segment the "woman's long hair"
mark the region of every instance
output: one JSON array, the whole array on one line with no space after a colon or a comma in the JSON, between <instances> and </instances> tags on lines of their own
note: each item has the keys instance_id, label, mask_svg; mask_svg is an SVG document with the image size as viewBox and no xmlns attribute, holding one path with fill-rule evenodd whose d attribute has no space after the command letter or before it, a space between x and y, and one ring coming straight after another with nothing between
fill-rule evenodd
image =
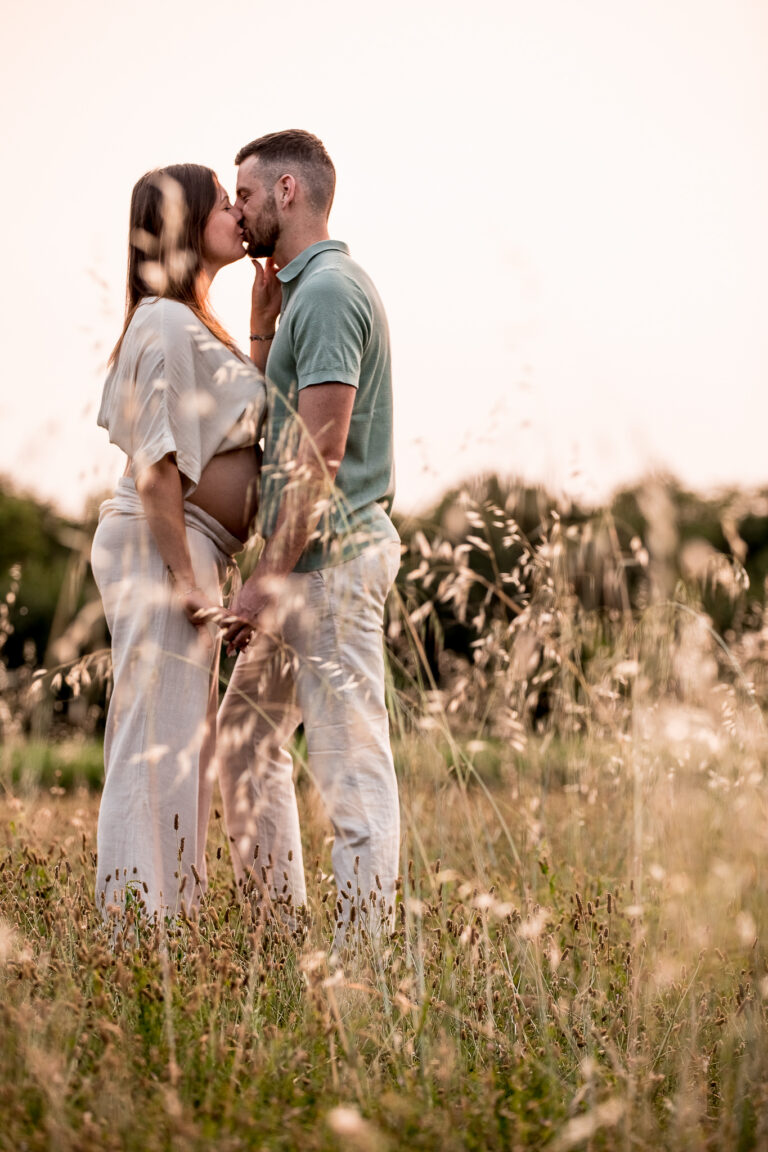
<instances>
[{"instance_id":1,"label":"woman's long hair","mask_svg":"<svg viewBox=\"0 0 768 1152\"><path fill-rule=\"evenodd\" d=\"M110 365L116 361L128 326L141 300L150 295L176 300L188 306L213 335L234 352L240 354L233 341L215 317L208 303L207 294L201 291L198 279L203 257L203 235L208 218L215 205L217 193L215 173L207 167L194 164L178 164L147 172L135 185L131 196L125 320L120 337L110 357Z\"/></svg>"}]
</instances>

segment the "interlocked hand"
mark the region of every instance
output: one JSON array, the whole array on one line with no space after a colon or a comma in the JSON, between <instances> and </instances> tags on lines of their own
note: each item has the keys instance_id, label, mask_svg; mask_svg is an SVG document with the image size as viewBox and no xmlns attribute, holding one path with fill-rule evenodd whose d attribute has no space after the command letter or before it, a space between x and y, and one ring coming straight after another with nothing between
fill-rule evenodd
<instances>
[{"instance_id":1,"label":"interlocked hand","mask_svg":"<svg viewBox=\"0 0 768 1152\"><path fill-rule=\"evenodd\" d=\"M235 597L223 623L223 639L228 655L241 651L248 645L256 631L267 631L273 625L276 600L275 589L256 577L251 577L243 586Z\"/></svg>"}]
</instances>

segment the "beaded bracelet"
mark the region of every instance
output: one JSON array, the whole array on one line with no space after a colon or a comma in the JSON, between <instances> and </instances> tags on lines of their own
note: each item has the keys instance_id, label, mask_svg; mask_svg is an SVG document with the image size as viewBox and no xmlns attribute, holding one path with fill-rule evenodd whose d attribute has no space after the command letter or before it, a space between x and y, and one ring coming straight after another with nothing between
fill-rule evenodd
<instances>
[{"instance_id":1,"label":"beaded bracelet","mask_svg":"<svg viewBox=\"0 0 768 1152\"><path fill-rule=\"evenodd\" d=\"M264 335L252 334L250 336L250 341L269 341L273 339L275 334Z\"/></svg>"}]
</instances>

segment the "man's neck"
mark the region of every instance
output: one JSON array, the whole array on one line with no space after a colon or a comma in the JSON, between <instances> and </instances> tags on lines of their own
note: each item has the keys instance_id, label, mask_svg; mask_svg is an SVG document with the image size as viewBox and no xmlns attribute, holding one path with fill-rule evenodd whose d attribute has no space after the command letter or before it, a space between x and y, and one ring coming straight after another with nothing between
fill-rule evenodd
<instances>
[{"instance_id":1,"label":"man's neck","mask_svg":"<svg viewBox=\"0 0 768 1152\"><path fill-rule=\"evenodd\" d=\"M307 248L330 238L327 226L312 223L298 229L289 234L282 233L274 251L274 259L279 269L284 268Z\"/></svg>"}]
</instances>

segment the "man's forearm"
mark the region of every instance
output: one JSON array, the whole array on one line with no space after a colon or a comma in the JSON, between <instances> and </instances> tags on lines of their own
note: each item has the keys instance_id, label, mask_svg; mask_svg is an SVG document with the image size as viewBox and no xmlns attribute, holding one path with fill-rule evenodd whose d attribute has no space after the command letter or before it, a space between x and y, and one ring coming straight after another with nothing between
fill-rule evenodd
<instances>
[{"instance_id":1,"label":"man's forearm","mask_svg":"<svg viewBox=\"0 0 768 1152\"><path fill-rule=\"evenodd\" d=\"M299 393L298 410L301 432L294 471L283 489L277 513L275 529L267 541L259 562L232 604L233 623L225 630L225 639L232 650L248 642L252 629L273 602L277 591L276 585L292 572L305 549L333 492L336 478L345 450L355 393L351 385L332 381L322 384L305 386Z\"/></svg>"},{"instance_id":2,"label":"man's forearm","mask_svg":"<svg viewBox=\"0 0 768 1152\"><path fill-rule=\"evenodd\" d=\"M296 473L282 495L274 532L267 541L252 578L257 580L284 577L293 571L318 524L333 490L336 468L315 460L297 464Z\"/></svg>"}]
</instances>

